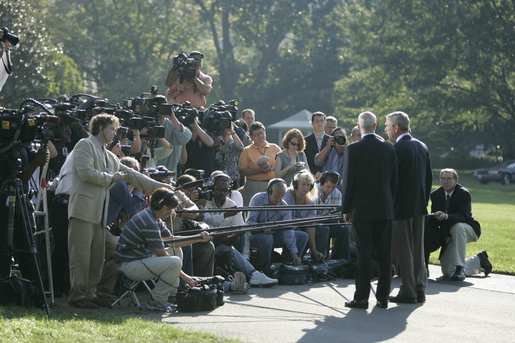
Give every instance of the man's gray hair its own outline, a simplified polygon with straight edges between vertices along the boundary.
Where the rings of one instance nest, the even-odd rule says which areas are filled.
[[[408,132],[410,128],[410,121],[409,116],[405,113],[401,111],[396,111],[391,113],[386,116],[386,120],[390,122],[391,125],[393,126],[397,125],[402,132]]]
[[[130,168],[140,171],[140,163],[135,158],[128,156],[124,156],[120,161],[120,163]]]
[[[363,130],[366,132],[374,132],[374,127],[376,123],[377,125],[377,119],[375,114],[370,111],[366,111],[361,113],[360,113],[358,117],[358,122],[360,126],[361,130]]]

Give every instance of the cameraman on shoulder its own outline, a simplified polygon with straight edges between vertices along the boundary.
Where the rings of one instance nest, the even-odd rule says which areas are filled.
[[[173,99],[174,103],[181,104],[189,100],[192,108],[198,108],[206,104],[206,97],[210,92],[212,88],[212,78],[208,75],[201,72],[200,70],[202,66],[204,55],[197,51],[192,51],[189,55],[188,63],[186,68],[179,67],[176,62],[177,60],[177,56],[174,60],[174,65],[170,71],[166,83],[169,88],[166,93],[167,100]],[[195,69],[192,74],[193,68]],[[185,74],[183,74],[183,69]]]
[[[9,32],[8,28],[0,28],[0,40],[3,46],[3,53],[1,58],[2,62],[2,66],[0,66],[0,92],[9,75],[13,73],[10,56],[9,48],[15,45],[19,42],[19,38],[11,33]]]

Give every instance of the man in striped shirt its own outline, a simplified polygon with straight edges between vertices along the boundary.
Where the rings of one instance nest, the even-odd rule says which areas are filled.
[[[182,262],[180,257],[169,255],[162,240],[169,240],[173,237],[163,221],[176,215],[174,210],[178,203],[173,192],[167,189],[162,188],[155,191],[150,200],[150,207],[136,214],[125,226],[120,237],[116,250],[114,260],[122,265],[119,270],[131,280],[148,280],[159,276],[159,280],[151,293],[151,298],[148,302],[147,309],[169,312],[173,309],[168,303],[168,298],[171,293],[175,293],[181,279],[192,288],[195,284],[194,280],[189,276],[181,271]],[[174,244],[174,248],[200,241],[208,241],[212,237],[206,232],[202,232],[200,238],[196,238],[191,241]]]

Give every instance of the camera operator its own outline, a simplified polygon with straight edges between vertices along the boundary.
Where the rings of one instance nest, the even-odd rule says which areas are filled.
[[[71,174],[72,180],[69,199],[68,213],[69,221],[68,239],[70,278],[71,286],[69,296],[69,304],[74,307],[92,309],[97,309],[95,290],[97,284],[100,280],[105,252],[105,227],[108,213],[107,208],[109,204],[109,186],[121,180],[125,180],[130,183],[147,190],[162,187],[170,188],[170,185],[161,184],[138,172],[120,163],[116,156],[106,149],[106,145],[112,142],[119,124],[118,118],[113,115],[102,113],[94,116],[90,121],[89,127],[91,136],[83,139],[78,142],[73,151],[72,170]]]
[[[206,242],[187,245],[182,247],[183,255],[183,270],[186,274],[200,276],[212,276],[214,271],[214,245],[210,242]],[[175,193],[179,203],[178,210],[198,210],[199,190],[195,187],[185,187],[189,182],[197,181],[195,177],[185,174],[176,179],[176,187],[183,190],[176,190]],[[187,230],[187,223],[191,223],[193,219],[199,220],[199,213],[182,213],[177,215],[173,222],[173,229],[175,232]]]
[[[212,88],[212,78],[208,75],[201,72],[204,55],[197,51],[193,51],[189,54],[189,58],[193,59],[195,63],[195,69],[193,77],[182,80],[183,76],[177,73],[178,69],[174,58],[174,65],[171,70],[167,79],[166,85],[170,87],[166,93],[167,100],[173,99],[174,103],[181,104],[189,100],[192,108],[199,108],[206,104],[206,97],[210,92]]]
[[[141,129],[141,154],[145,156],[149,156],[149,160],[145,162],[145,167],[150,168],[154,168],[158,165],[158,161],[167,158],[173,152],[174,148],[165,138],[151,138],[147,134],[149,130],[146,128]],[[160,146],[155,148],[156,149],[151,149],[154,139],[155,139]]]
[[[1,91],[9,75],[13,74],[13,69],[12,67],[9,48],[13,45],[17,44],[19,40],[18,37],[10,33],[8,29],[4,27],[0,29],[0,40],[3,46],[3,53],[1,58],[2,62],[2,66],[0,66],[0,91]]]
[[[278,280],[270,278],[263,273],[257,270],[233,245],[246,233],[243,232],[217,236],[212,239],[216,247],[215,252],[217,254],[230,253],[234,261],[235,267],[239,272],[243,272],[245,276],[249,278],[250,285],[255,287],[262,286],[272,286],[278,283]],[[214,177],[213,186],[213,199],[207,201],[205,208],[213,209],[218,208],[236,208],[237,204],[228,197],[231,193],[232,180],[227,174],[218,174]],[[221,212],[219,213],[205,213],[204,217],[206,223],[213,227],[230,226],[238,226],[244,223],[241,212]],[[243,289],[235,289],[233,286],[232,291],[246,291]],[[236,288],[241,285],[245,282],[235,283]],[[238,273],[234,273],[235,278]]]
[[[186,149],[188,156],[188,158],[184,167],[186,169],[191,168],[204,170],[207,175],[210,175],[215,169],[215,151],[214,142],[215,136],[211,131],[206,131],[200,126],[197,117],[189,127],[192,133],[192,138],[186,145]]]
[[[233,187],[237,186],[240,179],[240,174],[238,168],[238,160],[240,155],[244,148],[243,144],[235,130],[236,126],[235,122],[231,122],[231,128],[222,130],[221,135],[216,137],[215,150],[215,160],[217,169],[222,170],[231,177]]]
[[[344,155],[346,148],[348,144],[345,130],[342,128],[335,128],[332,133],[328,140],[327,144],[320,152],[315,155],[315,165],[322,167],[322,172],[331,171],[335,171],[339,173],[342,179],[344,178],[343,169],[344,159]],[[341,181],[337,188],[341,191]]]
[[[150,207],[136,214],[125,226],[115,251],[115,261],[121,264],[120,270],[132,280],[147,280],[160,277],[151,293],[151,297],[147,304],[147,309],[165,312],[173,312],[173,307],[168,303],[169,295],[175,295],[180,279],[190,287],[195,287],[195,281],[188,275],[181,271],[181,262],[180,257],[171,255],[170,248],[165,248],[163,240],[174,239],[173,234],[166,227],[163,221],[174,217],[178,201],[173,192],[167,189],[157,189],[150,199]],[[212,237],[206,232],[202,232],[199,238],[192,238],[192,242],[208,242]],[[171,248],[177,248],[186,243],[171,243]]]

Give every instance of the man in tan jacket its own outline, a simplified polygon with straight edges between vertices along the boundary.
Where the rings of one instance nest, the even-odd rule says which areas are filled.
[[[93,309],[97,308],[96,286],[100,279],[104,260],[105,240],[105,228],[109,201],[109,187],[118,181],[123,180],[147,191],[161,187],[171,188],[170,186],[157,182],[146,176],[121,164],[116,156],[105,148],[114,138],[119,123],[117,117],[105,113],[96,115],[92,118],[89,125],[90,137],[80,140],[74,148],[72,166],[72,185],[68,207],[69,227],[68,245],[71,288],[69,294],[69,303],[72,307]]]

